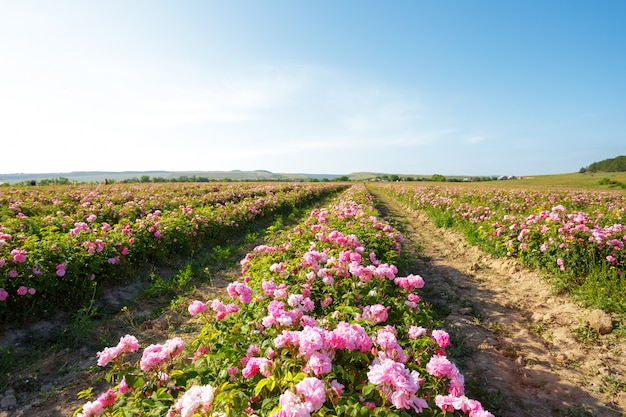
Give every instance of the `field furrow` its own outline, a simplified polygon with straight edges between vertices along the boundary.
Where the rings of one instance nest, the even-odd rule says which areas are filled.
[[[415,270],[425,278],[426,297],[445,320],[445,328],[450,331],[455,348],[451,353],[470,380],[469,390],[498,416],[621,416],[626,410],[626,385],[622,377],[626,374],[624,339],[619,334],[601,335],[589,327],[587,319],[592,311],[572,301],[571,297],[557,294],[539,272],[526,269],[516,259],[495,257],[468,243],[460,231],[437,226],[424,210],[417,210],[379,190],[375,193],[387,215],[401,226],[402,233],[414,247]]]

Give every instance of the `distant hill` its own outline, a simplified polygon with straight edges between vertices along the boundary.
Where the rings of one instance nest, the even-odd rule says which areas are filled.
[[[587,168],[581,168],[581,172],[626,172],[626,156],[619,156],[615,158],[607,159],[601,161],[592,163]]]
[[[33,173],[0,174],[0,184],[5,183],[13,184],[28,181],[34,181],[51,180],[61,178],[67,179],[71,183],[75,182],[82,183],[95,183],[104,182],[106,178],[110,181],[120,182],[127,180],[139,180],[148,176],[152,180],[167,182],[182,178],[186,180],[195,178],[201,180],[211,180],[266,181],[290,181],[331,180],[341,177],[340,175],[330,174],[278,173],[263,170],[247,171],[234,170],[232,171],[127,171],[119,172],[97,171],[83,171],[31,174]]]

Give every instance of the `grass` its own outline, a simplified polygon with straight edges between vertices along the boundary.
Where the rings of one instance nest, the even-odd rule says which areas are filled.
[[[588,407],[584,405],[579,406],[575,408],[560,409],[554,410],[555,415],[566,417],[593,417],[594,415],[593,410]]]
[[[539,338],[544,340],[547,342],[552,342],[552,335],[548,329],[547,323],[543,322],[537,323],[530,323],[528,326],[529,331],[533,334]]]
[[[623,380],[614,375],[610,375],[605,377],[604,377],[602,381],[601,392],[610,394],[615,395],[621,392],[626,392],[626,381]]]
[[[595,173],[569,173],[546,175],[528,175],[516,179],[492,181],[466,182],[421,182],[418,184],[427,185],[436,185],[441,187],[452,186],[462,186],[476,188],[541,188],[564,189],[587,189],[610,190],[623,190],[622,185],[626,185],[626,172],[597,172]]]
[[[580,188],[609,189],[616,188],[609,183],[605,184],[601,184],[606,179],[624,184],[626,181],[626,172],[598,172],[594,173],[571,173],[550,175],[532,176],[528,176],[521,179],[504,181],[500,183],[522,187],[545,187],[568,188]]]
[[[585,323],[581,321],[578,327],[572,329],[575,339],[585,347],[591,347],[595,345],[599,342],[599,334],[594,330],[588,327]]]
[[[579,286],[574,288],[573,292],[575,297],[585,305],[601,309],[607,312],[626,312],[626,279],[614,266],[598,265],[594,265],[589,268],[588,273],[583,283]]]

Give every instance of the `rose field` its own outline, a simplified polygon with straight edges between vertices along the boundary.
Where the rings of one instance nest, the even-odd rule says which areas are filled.
[[[142,348],[134,335],[123,336],[117,344],[98,352],[98,366],[109,367],[110,389],[86,402],[78,412],[79,416],[120,415],[214,416],[237,415],[299,416],[359,416],[363,415],[406,416],[415,414],[438,415],[455,412],[477,417],[492,415],[477,401],[465,396],[463,375],[444,353],[451,340],[444,330],[433,328],[433,321],[416,291],[424,286],[424,280],[418,275],[399,276],[395,262],[400,259],[402,238],[394,228],[379,218],[364,187],[352,187],[326,208],[316,209],[294,228],[255,248],[241,261],[242,279],[228,285],[226,299],[196,300],[189,305],[188,312],[205,323],[198,335],[188,343],[178,337],[144,347],[140,359],[132,364],[126,357]]]
[[[299,206],[336,190],[338,185],[246,185],[152,184],[139,186],[114,185],[100,186],[9,188],[0,191],[0,321],[22,322],[57,309],[73,309],[84,305],[91,297],[97,284],[106,285],[122,278],[132,270],[148,263],[155,263],[179,254],[188,254],[204,246],[216,243],[236,229],[261,217]]]
[[[166,307],[139,323],[140,314],[125,306],[106,317],[92,333],[79,326],[63,368],[79,350],[86,352],[89,371],[81,374],[86,381],[69,383],[72,388],[44,389],[37,385],[35,371],[11,385],[28,359],[20,362],[15,353],[21,346],[0,346],[0,373],[6,375],[0,394],[0,417],[47,415],[58,407],[49,407],[37,415],[35,406],[3,408],[1,403],[27,385],[50,403],[56,394],[70,390],[75,400],[58,415],[203,417],[214,416],[302,417],[313,416],[492,416],[508,409],[495,378],[490,383],[495,390],[487,391],[465,373],[458,353],[469,350],[464,341],[472,338],[444,326],[445,312],[430,298],[444,279],[416,270],[420,241],[410,242],[401,224],[392,221],[387,210],[392,201],[396,209],[426,214],[439,229],[460,231],[465,240],[493,258],[509,260],[537,273],[555,293],[580,305],[605,310],[619,329],[626,309],[625,269],[626,226],[622,225],[626,204],[624,192],[536,189],[464,184],[380,182],[365,184],[347,183],[173,183],[0,187],[0,319],[2,332],[39,323],[59,314],[88,321],[96,318],[85,313],[118,288],[125,289],[148,271],[176,269],[192,260],[194,273],[184,267],[165,278],[151,278],[137,308],[159,297],[171,300],[167,319],[157,318]],[[538,414],[529,407],[505,415],[594,415],[585,405],[546,402],[550,414]],[[486,328],[499,340],[507,335],[501,324],[487,325],[487,311],[481,316],[478,302],[463,304],[472,321]],[[218,289],[221,266],[210,262],[230,256],[234,264]],[[626,392],[626,383],[617,376],[607,379],[615,384],[614,394]],[[145,332],[160,322],[166,329],[160,334]],[[584,328],[586,340],[601,340]],[[201,285],[212,287],[206,292],[195,291]],[[622,346],[615,337],[606,343]],[[510,374],[519,380],[518,368]],[[457,245],[452,250],[470,250]]]
[[[422,187],[395,185],[383,187],[387,193],[416,209],[425,211],[442,227],[455,227],[461,229],[469,242],[479,245],[489,253],[497,256],[517,258],[526,266],[548,272],[551,281],[558,289],[568,292],[587,305],[622,314],[626,312],[626,254],[624,248],[626,241],[626,227],[623,223],[626,213],[626,196],[623,192],[591,191],[558,191],[546,189],[501,189],[481,187]]]

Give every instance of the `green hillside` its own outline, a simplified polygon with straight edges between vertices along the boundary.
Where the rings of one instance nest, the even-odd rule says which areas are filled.
[[[618,156],[618,157],[602,160],[604,161],[595,162],[585,168],[581,168],[581,172],[626,172],[626,156]]]
[[[0,174],[0,184],[4,183],[13,184],[33,181],[38,183],[44,180],[64,179],[71,183],[100,183],[106,180],[116,182],[149,180],[143,182],[167,182],[179,180],[184,181],[192,180],[203,181],[231,180],[240,181],[291,181],[330,180],[337,179],[340,175],[326,174],[274,173],[264,170],[246,171],[234,170],[232,171],[127,171],[119,172],[97,171],[75,172],[38,173]]]

